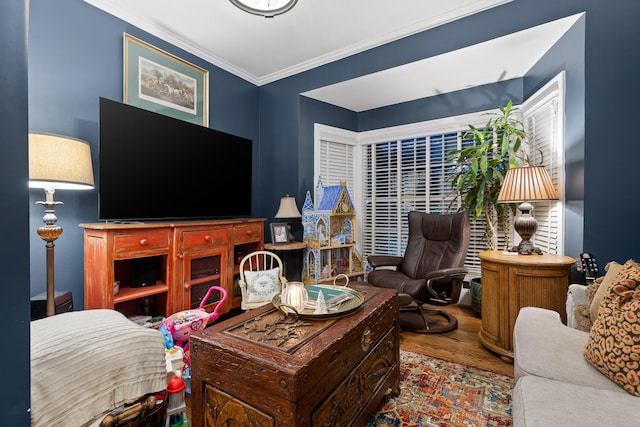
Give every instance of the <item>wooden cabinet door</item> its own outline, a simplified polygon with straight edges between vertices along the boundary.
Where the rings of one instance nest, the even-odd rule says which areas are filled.
[[[212,292],[203,304],[203,300],[212,285],[222,287],[229,293],[228,298],[231,297],[225,278],[227,277],[227,251],[226,247],[219,247],[210,250],[187,252],[182,255],[182,310],[198,309],[201,305],[206,311],[210,312],[214,309],[221,298],[220,292],[216,291]],[[222,314],[229,310],[228,303],[218,311]]]
[[[501,304],[502,298],[504,291],[501,287],[501,282],[500,278],[501,270],[499,264],[483,262],[481,271],[482,273],[482,329],[486,339],[490,340],[494,344],[498,346],[502,346],[500,329],[502,323],[501,319],[503,312],[503,308]]]
[[[531,306],[544,308],[553,310],[559,313],[562,319],[563,323],[566,323],[566,297],[568,289],[570,274],[570,268],[540,268],[510,267],[509,280],[511,284],[511,311],[510,316],[513,320],[509,333],[513,334],[513,326],[519,310],[522,307]]]

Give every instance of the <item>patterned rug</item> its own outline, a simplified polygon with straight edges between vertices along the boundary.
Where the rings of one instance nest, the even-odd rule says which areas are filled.
[[[495,373],[406,351],[400,351],[401,368],[400,395],[394,398],[386,397],[377,413],[370,418],[366,426],[420,427],[424,426],[451,427],[499,427],[512,425],[511,406],[511,393],[514,383],[513,378]]]

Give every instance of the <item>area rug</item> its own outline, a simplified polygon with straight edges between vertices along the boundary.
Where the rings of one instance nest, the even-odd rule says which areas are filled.
[[[514,381],[511,377],[407,351],[400,351],[401,367],[400,394],[396,398],[385,397],[377,412],[367,422],[366,427],[383,426],[430,427],[434,426],[441,427],[499,427],[512,426],[511,397]]]

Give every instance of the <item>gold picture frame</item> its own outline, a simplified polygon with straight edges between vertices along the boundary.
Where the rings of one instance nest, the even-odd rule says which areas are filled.
[[[208,126],[209,120],[208,101],[208,71],[153,46],[125,33],[123,37],[124,49],[123,98],[125,104],[131,105],[179,119],[204,126]]]

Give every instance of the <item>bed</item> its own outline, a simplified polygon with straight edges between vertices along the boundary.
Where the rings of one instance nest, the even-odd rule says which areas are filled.
[[[85,426],[98,425],[105,415],[115,408],[149,394],[160,393],[166,389],[167,381],[164,338],[159,331],[136,325],[117,311],[100,309],[64,313],[31,322],[31,426],[67,425],[72,426]]]

